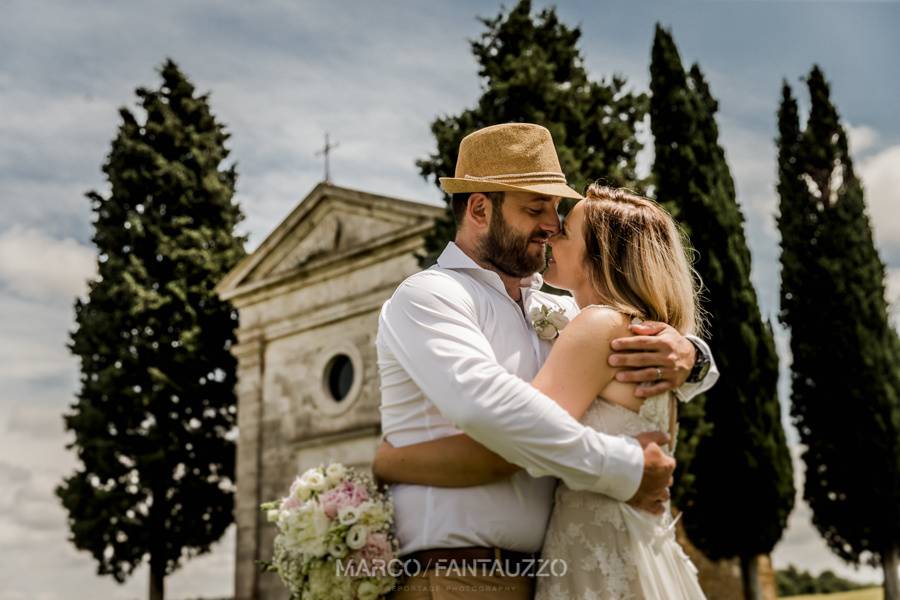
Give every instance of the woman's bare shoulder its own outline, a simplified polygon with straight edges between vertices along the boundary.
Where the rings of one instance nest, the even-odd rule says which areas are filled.
[[[628,328],[631,320],[629,316],[610,307],[595,305],[584,308],[561,332],[561,336],[565,335],[574,341],[585,343],[594,342],[599,338],[612,339],[633,335]],[[608,345],[603,349],[608,351]]]

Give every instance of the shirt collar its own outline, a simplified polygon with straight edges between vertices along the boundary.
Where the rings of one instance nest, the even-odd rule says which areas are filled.
[[[458,245],[451,241],[448,244],[437,260],[437,264],[440,268],[449,269],[471,269],[486,270],[481,267],[471,258],[460,249]]]
[[[441,268],[453,270],[475,270],[491,274],[501,289],[505,294],[505,288],[497,274],[478,265],[475,261],[459,248],[452,240],[448,244],[437,260],[437,265]],[[539,289],[543,286],[543,281],[542,277],[538,272],[521,280],[520,288]]]
[[[534,273],[532,276],[522,279],[522,283],[521,287],[525,288],[529,288],[533,290],[538,290],[542,288],[544,283],[543,276],[539,273]]]

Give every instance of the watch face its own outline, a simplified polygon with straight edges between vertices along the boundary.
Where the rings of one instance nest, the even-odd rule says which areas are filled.
[[[700,371],[698,375],[698,379],[701,380],[705,378],[708,373],[710,369],[710,362],[705,361],[701,367]]]

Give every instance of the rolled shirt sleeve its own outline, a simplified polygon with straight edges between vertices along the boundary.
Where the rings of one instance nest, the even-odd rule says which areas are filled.
[[[533,477],[556,476],[572,489],[594,491],[625,502],[637,492],[643,473],[643,451],[636,439],[604,434],[582,425],[551,399],[498,363],[488,340],[479,327],[472,298],[461,284],[446,274],[432,270],[422,272],[405,281],[383,308],[379,325],[379,338],[417,385],[447,419],[471,437],[507,460],[523,468]]]

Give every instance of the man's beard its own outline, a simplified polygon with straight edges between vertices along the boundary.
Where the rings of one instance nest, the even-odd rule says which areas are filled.
[[[508,225],[500,211],[494,211],[487,235],[481,242],[480,247],[481,260],[490,264],[503,274],[522,278],[527,277],[542,269],[545,265],[544,251],[537,256],[529,255],[529,243],[534,240],[546,241],[549,237],[548,233],[542,230],[538,230],[528,234],[522,234],[516,231]]]

